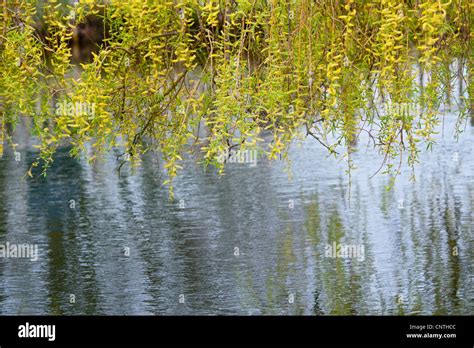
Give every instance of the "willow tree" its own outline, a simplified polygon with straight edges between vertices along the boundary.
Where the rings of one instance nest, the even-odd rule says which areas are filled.
[[[9,134],[6,129],[15,125],[21,116],[30,119],[34,135],[39,138],[39,159],[32,166],[42,166],[44,172],[53,159],[55,150],[66,143],[72,146],[71,155],[77,156],[85,151],[87,143],[94,149],[88,153],[92,161],[109,149],[118,146],[124,149],[124,158],[136,166],[145,152],[153,150],[162,154],[170,188],[185,153],[199,149],[203,161],[223,171],[225,165],[216,158],[230,148],[262,149],[270,159],[287,158],[288,147],[295,138],[310,136],[333,155],[346,158],[350,170],[358,136],[364,131],[384,156],[384,170],[396,177],[403,157],[412,168],[417,163],[420,146],[432,146],[436,125],[440,122],[439,105],[455,100],[459,114],[458,123],[462,124],[472,106],[472,26],[472,3],[464,0],[409,0],[401,1],[379,0],[316,1],[308,0],[153,0],[111,0],[100,3],[84,0],[73,3],[32,0],[18,1],[3,0],[0,24],[0,68],[1,152]],[[80,25],[92,16],[101,20],[104,39],[98,43],[90,59],[76,66],[71,48]],[[454,80],[464,81],[465,93],[453,100]],[[93,105],[88,108],[76,108],[77,105]],[[414,112],[405,105],[417,105]],[[263,134],[273,140],[264,143]],[[39,31],[38,21],[44,23]]]

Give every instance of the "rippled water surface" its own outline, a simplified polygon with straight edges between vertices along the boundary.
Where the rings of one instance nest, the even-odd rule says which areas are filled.
[[[432,152],[423,152],[416,173],[417,183],[410,182],[407,168],[390,191],[384,189],[390,179],[384,175],[368,178],[377,171],[383,159],[361,141],[354,159],[357,169],[353,172],[350,199],[345,163],[327,156],[327,152],[314,140],[296,143],[291,147],[292,181],[288,177],[285,163],[260,160],[255,167],[243,164],[229,164],[223,178],[189,160],[175,183],[176,201],[169,201],[157,161],[149,156],[135,173],[126,170],[118,177],[116,155],[112,153],[104,161],[92,165],[67,157],[67,150],[61,150],[47,178],[22,179],[35,155],[28,146],[20,147],[21,161],[15,162],[10,152],[0,162],[0,243],[34,243],[39,245],[39,257],[36,262],[26,259],[0,258],[0,314],[310,314],[322,315],[345,314],[473,314],[474,128],[469,124],[457,143],[452,137],[454,121],[447,117],[444,130]],[[327,257],[325,247],[334,243],[363,246],[364,254],[359,258]]]

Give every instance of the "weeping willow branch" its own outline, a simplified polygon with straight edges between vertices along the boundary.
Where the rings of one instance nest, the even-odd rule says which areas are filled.
[[[224,164],[217,159],[232,147],[261,150],[269,159],[286,158],[289,146],[296,137],[307,136],[318,142],[322,150],[337,156],[341,154],[352,163],[351,154],[361,134],[367,133],[384,158],[380,170],[396,176],[400,170],[389,164],[396,158],[405,160],[412,168],[417,162],[420,145],[431,147],[440,119],[440,107],[453,97],[454,75],[461,85],[460,94],[455,100],[461,122],[472,110],[472,9],[472,4],[462,0],[425,0],[415,1],[370,0],[322,1],[296,0],[176,1],[172,3],[115,0],[100,2],[81,0],[74,4],[57,1],[32,0],[27,2],[2,1],[0,13],[0,96],[3,127],[16,125],[20,114],[30,118],[34,135],[39,139],[39,160],[45,173],[58,147],[66,143],[75,157],[86,152],[86,144],[92,148],[90,159],[94,160],[110,148],[121,147],[130,159],[119,164],[139,165],[141,156],[148,151],[161,152],[171,191],[184,154],[197,147],[203,162],[224,171]],[[331,146],[322,141],[330,135],[337,137],[337,143]],[[403,105],[416,105],[419,112],[406,111]],[[85,57],[79,66],[74,63],[76,56]],[[317,123],[317,134],[311,129]]]

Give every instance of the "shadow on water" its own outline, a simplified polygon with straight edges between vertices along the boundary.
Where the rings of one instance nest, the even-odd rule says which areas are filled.
[[[46,281],[48,294],[50,314],[88,314],[101,313],[98,304],[98,297],[100,293],[96,279],[96,257],[94,252],[93,227],[88,217],[89,213],[87,198],[84,193],[84,182],[82,165],[76,160],[69,158],[69,148],[63,148],[58,151],[55,161],[45,177],[36,174],[33,179],[29,180],[29,186],[27,204],[30,230],[47,234],[48,246],[44,256],[47,260],[47,277]]]

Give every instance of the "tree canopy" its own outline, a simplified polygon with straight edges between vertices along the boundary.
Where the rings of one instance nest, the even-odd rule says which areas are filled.
[[[162,154],[170,185],[185,154],[198,148],[204,162],[215,166],[222,172],[225,165],[216,159],[230,148],[252,149],[261,148],[270,159],[286,158],[289,145],[295,138],[310,136],[334,156],[343,156],[352,168],[351,153],[356,150],[357,139],[362,132],[367,133],[385,158],[385,172],[397,175],[403,157],[412,168],[417,161],[421,143],[431,146],[436,126],[440,121],[439,106],[456,102],[460,126],[472,109],[472,32],[471,23],[473,3],[465,0],[346,0],[319,1],[307,0],[141,0],[77,1],[73,3],[35,0],[16,1],[2,0],[0,14],[0,154],[9,137],[7,129],[16,125],[21,117],[30,118],[33,134],[39,138],[40,157],[33,165],[46,169],[53,159],[55,150],[64,143],[71,144],[73,157],[86,152],[92,161],[114,146],[124,148],[124,159],[136,166],[145,152],[156,151]],[[73,48],[79,32],[93,20],[100,22],[100,40],[95,41],[90,58],[78,63]],[[455,80],[460,80],[464,90],[459,99],[453,97]],[[93,151],[85,151],[88,143]]]

